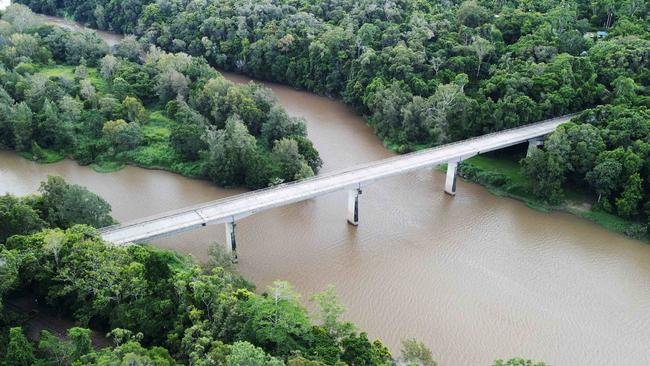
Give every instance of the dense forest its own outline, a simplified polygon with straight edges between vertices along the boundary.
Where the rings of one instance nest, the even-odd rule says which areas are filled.
[[[50,177],[41,186],[38,194],[24,197],[0,196],[0,366],[122,365],[137,366],[197,365],[258,366],[393,365],[436,366],[428,348],[414,339],[405,340],[397,360],[379,340],[372,341],[354,325],[341,319],[345,308],[338,303],[332,286],[309,298],[316,310],[310,314],[290,284],[278,280],[259,295],[252,285],[234,272],[232,258],[217,244],[211,250],[210,261],[200,266],[192,258],[145,245],[115,246],[102,241],[95,228],[112,223],[110,205],[100,197],[80,186],[68,184],[61,177]],[[74,320],[78,326],[67,329],[43,329],[35,339],[28,339],[24,331],[31,326],[30,316],[13,301],[23,296],[56,310],[58,316]],[[100,347],[87,327],[104,332],[113,346]],[[520,359],[496,361],[495,366],[544,366]]]
[[[29,9],[21,5],[13,5],[7,9],[0,23],[0,147],[14,149],[31,159],[50,161],[70,155],[82,164],[96,164],[99,170],[126,163],[169,170],[193,177],[206,177],[223,186],[241,185],[257,188],[312,176],[322,164],[317,151],[307,137],[304,121],[291,117],[278,105],[270,91],[256,84],[238,86],[226,80],[200,57],[193,57],[183,53],[168,53],[153,46],[146,48],[137,43],[126,41],[118,45],[111,54],[107,45],[94,33],[76,33],[57,26],[40,25]]]
[[[264,1],[204,0],[91,0],[20,0],[39,12],[68,16],[94,27],[135,35],[141,44],[154,44],[166,50],[204,56],[214,66],[340,98],[360,111],[390,148],[404,152],[534,122],[549,117],[588,110],[571,124],[552,136],[544,149],[524,162],[524,172],[530,180],[531,191],[541,199],[551,203],[561,202],[567,185],[597,196],[596,208],[635,221],[648,223],[650,185],[648,96],[650,52],[650,4],[641,0],[559,1],[476,1],[366,0],[362,1],[268,0]]]

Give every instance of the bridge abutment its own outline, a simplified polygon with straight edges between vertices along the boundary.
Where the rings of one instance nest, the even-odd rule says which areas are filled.
[[[226,248],[225,248],[227,253],[231,253],[235,259],[237,259],[236,244],[236,234],[235,232],[236,224],[233,220],[233,222],[228,222],[225,224],[226,238]]]
[[[349,224],[356,226],[359,224],[359,197],[362,193],[362,190],[359,188],[348,191],[348,212],[347,219]]]
[[[528,147],[526,157],[530,157],[538,148],[544,144],[544,139],[545,138],[541,137],[540,138],[536,138],[528,140]]]
[[[445,193],[455,197],[456,191],[457,169],[459,161],[451,161],[447,163],[447,170],[445,186]]]

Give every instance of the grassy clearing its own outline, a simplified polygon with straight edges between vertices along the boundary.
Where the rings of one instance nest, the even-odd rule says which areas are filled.
[[[521,172],[520,164],[514,160],[505,159],[479,155],[471,158],[463,162],[465,164],[469,164],[485,171],[497,172],[504,175],[510,179],[513,184],[527,185],[528,181],[526,177]]]
[[[51,66],[45,66],[39,68],[37,74],[42,75],[49,77],[59,77],[74,80],[75,76],[74,72],[76,67],[74,66],[60,65],[53,65]],[[89,78],[95,88],[101,93],[109,93],[109,87],[107,83],[99,74],[98,70],[93,67],[88,67]]]
[[[41,156],[37,157],[31,152],[17,152],[18,155],[26,159],[37,162],[43,164],[49,164],[58,162],[64,160],[66,156],[63,153],[43,148],[40,153]]]

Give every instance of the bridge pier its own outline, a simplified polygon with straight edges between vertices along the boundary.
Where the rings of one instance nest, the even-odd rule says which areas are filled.
[[[526,157],[530,157],[538,148],[544,144],[544,140],[543,137],[539,137],[541,138],[536,138],[528,140],[528,147]]]
[[[348,212],[347,219],[349,224],[356,226],[358,226],[359,222],[359,197],[362,193],[362,190],[359,188],[348,191]]]
[[[225,224],[226,236],[226,251],[227,253],[231,253],[235,259],[237,259],[236,244],[236,237],[235,232],[236,224],[233,220],[232,222],[228,222]]]
[[[447,163],[447,170],[445,186],[445,193],[455,197],[456,191],[457,168],[459,161],[451,161]]]

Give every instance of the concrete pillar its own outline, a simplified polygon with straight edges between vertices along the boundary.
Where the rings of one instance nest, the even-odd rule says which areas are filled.
[[[537,150],[544,142],[543,138],[535,138],[537,139],[532,139],[528,141],[529,143],[526,156],[529,157],[533,154],[533,152]]]
[[[445,192],[450,195],[454,196],[456,193],[456,183],[457,175],[456,171],[457,171],[458,162],[447,162],[447,172],[445,186]]]
[[[233,220],[233,222],[229,222],[225,224],[226,236],[226,252],[228,253],[232,253],[235,259],[237,258],[236,245],[236,237],[235,232],[236,224]]]
[[[359,196],[362,192],[360,188],[355,189],[348,191],[348,215],[347,217],[348,223],[357,226],[359,223]]]

